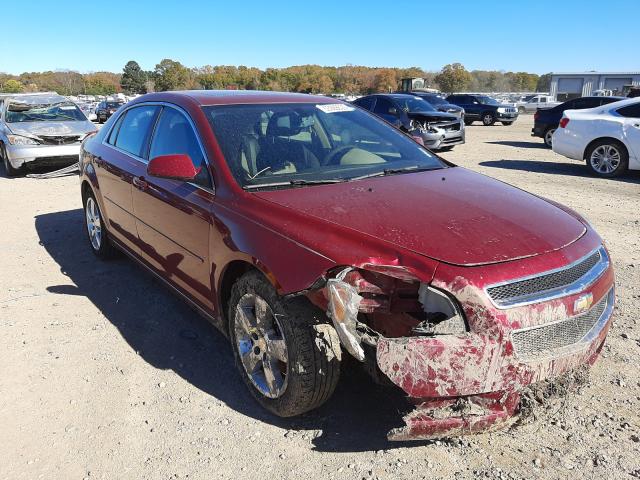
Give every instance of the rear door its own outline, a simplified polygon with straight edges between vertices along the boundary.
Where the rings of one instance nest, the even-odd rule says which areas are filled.
[[[627,141],[627,145],[630,150],[630,157],[636,157],[634,158],[630,158],[629,165],[630,169],[640,169],[640,103],[635,103],[618,109],[616,112],[624,118],[623,130]]]
[[[95,153],[95,165],[100,191],[109,225],[109,233],[135,253],[139,253],[138,238],[133,210],[132,195],[132,179],[146,170],[146,162],[143,158],[146,154],[151,132],[160,107],[151,105],[141,105],[129,109],[122,113],[115,123],[113,127]]]
[[[193,125],[186,113],[176,107],[164,105],[160,114],[151,141],[148,158],[172,154],[187,154],[200,172],[194,182],[152,177],[144,173],[134,180],[133,205],[137,221],[137,229],[141,242],[142,256],[158,273],[207,308],[213,309],[211,286],[211,271],[209,257],[209,234],[211,222],[210,208],[214,198],[213,185],[204,151]]]

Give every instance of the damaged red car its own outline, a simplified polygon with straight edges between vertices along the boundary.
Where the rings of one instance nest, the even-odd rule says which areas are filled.
[[[279,416],[294,416],[318,407],[332,395],[346,354],[355,357],[376,381],[397,385],[417,407],[404,418],[406,425],[388,433],[391,440],[432,438],[485,431],[508,424],[518,413],[520,393],[531,384],[558,377],[595,361],[603,347],[614,307],[614,273],[604,243],[585,219],[566,207],[446,162],[385,122],[359,108],[327,97],[283,93],[194,91],[147,94],[121,108],[97,134],[82,143],[80,175],[88,242],[96,256],[108,259],[117,249],[126,253],[164,281],[229,336],[241,376],[258,402]]]

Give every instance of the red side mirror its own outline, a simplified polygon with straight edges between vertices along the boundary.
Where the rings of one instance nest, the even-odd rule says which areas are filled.
[[[152,158],[148,163],[147,172],[150,176],[188,181],[192,181],[200,170],[195,168],[189,156],[185,154],[172,154],[168,155],[164,155]]]

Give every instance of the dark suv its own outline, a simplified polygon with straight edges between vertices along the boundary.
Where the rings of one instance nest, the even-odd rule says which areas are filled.
[[[463,108],[465,112],[464,123],[469,125],[476,121],[482,121],[483,125],[488,126],[493,125],[497,120],[504,125],[511,125],[518,117],[518,113],[516,108],[510,105],[500,103],[494,99],[485,95],[465,94],[454,94],[447,97],[447,101]]]
[[[124,105],[124,102],[114,101],[104,101],[99,103],[98,107],[96,109],[96,114],[98,123],[103,123],[107,121],[113,113],[115,113],[120,106]]]
[[[534,115],[534,126],[532,130],[532,136],[543,138],[547,147],[552,148],[552,138],[553,134],[557,128],[565,110],[575,110],[592,108],[622,100],[625,97],[603,96],[595,96],[593,97],[583,97],[575,98],[549,109],[538,109]]]

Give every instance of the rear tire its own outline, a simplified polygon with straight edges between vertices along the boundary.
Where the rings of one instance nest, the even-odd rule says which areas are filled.
[[[14,177],[19,175],[23,172],[23,168],[19,168],[17,169],[12,166],[9,160],[5,145],[0,143],[0,155],[2,156],[5,172],[8,177]]]
[[[496,120],[494,114],[490,112],[486,112],[482,114],[482,122],[484,126],[492,126],[495,122]]]
[[[464,122],[465,125],[468,126],[472,124],[473,124],[473,120],[469,120],[465,119]]]
[[[108,233],[106,229],[104,220],[98,204],[93,193],[89,189],[83,197],[85,231],[87,232],[87,236],[91,249],[96,256],[103,260],[107,260],[116,257],[118,252],[111,242]]]
[[[611,178],[616,177],[626,172],[628,165],[628,152],[625,146],[620,142],[613,139],[601,139],[590,145],[586,153],[586,162],[589,169],[594,175],[606,178]]]
[[[545,130],[543,138],[545,144],[548,148],[552,148],[552,138],[554,131],[555,133],[556,128],[549,128]]]
[[[339,379],[341,358],[340,342],[333,326],[326,323],[326,315],[302,297],[286,300],[279,296],[273,287],[260,272],[245,273],[232,287],[228,311],[229,333],[237,366],[245,383],[253,396],[264,408],[281,417],[292,417],[314,409],[328,400],[334,391]]]

